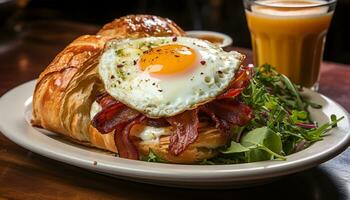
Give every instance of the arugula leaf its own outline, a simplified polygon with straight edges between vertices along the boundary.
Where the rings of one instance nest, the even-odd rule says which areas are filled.
[[[244,153],[235,153],[231,154],[220,154],[217,156],[208,160],[208,159],[203,160],[200,164],[205,165],[225,164],[233,164],[242,163],[246,162],[245,155]]]
[[[280,136],[272,130],[265,126],[266,127],[257,128],[249,132],[245,135],[242,137],[241,142],[242,145],[251,149],[249,152],[246,152],[247,160],[247,162],[252,162],[266,160],[270,160],[274,158],[275,157],[284,158],[283,156],[279,155],[282,151],[282,142]]]
[[[337,125],[337,123],[343,119],[345,117],[343,116],[337,120],[336,117],[335,117],[331,115],[331,122],[324,124],[318,128],[308,131],[307,132],[305,135],[305,138],[310,141],[315,141],[322,140],[322,136],[327,132],[333,128],[333,127]]]
[[[236,141],[231,141],[231,145],[226,149],[221,151],[221,153],[226,154],[237,153],[246,152],[250,150],[250,149],[245,147],[239,143],[235,142]]]
[[[336,123],[332,125],[332,128],[337,127],[337,119],[336,115],[332,114],[330,117],[331,121],[334,122]]]
[[[289,78],[282,74],[280,74],[281,77],[287,89],[291,91],[292,93],[296,98],[296,101],[299,108],[300,106],[300,109],[304,105],[302,101],[299,93],[296,89],[294,85],[289,79]]]
[[[261,150],[263,150],[270,154],[272,155],[270,156],[273,156],[282,160],[286,160],[286,159],[285,157],[270,150],[270,149],[263,145],[257,144],[257,148]],[[274,157],[270,158],[273,159],[273,158]]]
[[[206,159],[203,160],[198,164],[203,165],[212,165],[219,164],[219,163]]]
[[[155,154],[152,149],[149,149],[149,153],[147,157],[142,157],[141,160],[149,162],[152,162],[165,163],[166,161]]]
[[[308,120],[308,116],[309,116],[308,112],[304,111],[305,110],[300,111],[296,110],[292,110],[291,115],[290,117],[293,123],[304,122]]]

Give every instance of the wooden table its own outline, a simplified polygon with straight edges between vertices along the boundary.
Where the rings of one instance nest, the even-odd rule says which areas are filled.
[[[13,143],[0,133],[0,199],[109,199],[242,199],[256,198],[261,199],[271,198],[292,199],[350,199],[350,149],[333,159],[310,170],[284,177],[272,183],[251,188],[226,190],[200,190],[178,189],[142,184],[120,180],[101,175],[44,157],[31,152]],[[5,40],[3,36],[0,36],[0,95],[20,84],[36,78],[54,56],[75,37],[84,33],[94,33],[97,29],[96,27],[68,22],[36,22],[25,26],[23,32]],[[350,111],[350,66],[327,62],[323,62],[322,67],[322,72],[320,84],[320,92],[335,100]],[[250,57],[251,51],[240,49]]]

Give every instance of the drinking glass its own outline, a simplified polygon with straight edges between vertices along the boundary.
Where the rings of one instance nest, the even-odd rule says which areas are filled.
[[[247,21],[251,36],[254,58],[254,65],[259,66],[265,64],[269,64],[276,68],[279,72],[284,74],[292,80],[296,84],[316,90],[318,89],[318,84],[321,60],[322,60],[326,36],[333,14],[337,0],[244,0],[245,10]]]

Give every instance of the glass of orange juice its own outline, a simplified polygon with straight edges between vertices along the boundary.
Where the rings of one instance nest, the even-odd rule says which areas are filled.
[[[258,66],[265,64],[270,64],[280,72],[286,75],[296,84],[316,90],[318,89],[318,84],[320,65],[322,59],[326,36],[332,17],[335,8],[336,0],[244,0],[246,16],[251,36],[254,58],[254,64]]]

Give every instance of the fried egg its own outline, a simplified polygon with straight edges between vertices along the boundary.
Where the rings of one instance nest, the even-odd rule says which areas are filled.
[[[200,105],[212,100],[226,89],[233,78],[244,57],[236,51],[227,52],[213,44],[203,40],[186,37],[148,37],[137,39],[111,40],[106,46],[100,58],[98,68],[100,76],[108,93],[119,101],[151,118],[156,118],[173,116],[182,112],[193,109]]]

